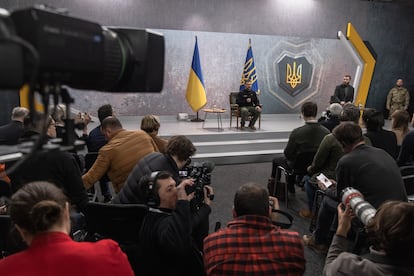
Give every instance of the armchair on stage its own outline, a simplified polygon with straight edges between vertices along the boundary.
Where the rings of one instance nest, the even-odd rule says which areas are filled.
[[[241,116],[240,108],[238,104],[236,103],[237,97],[239,92],[232,92],[229,94],[230,112],[230,129],[232,125],[232,118],[235,117],[236,117],[236,128],[239,128],[239,119]],[[261,113],[260,113],[258,118],[259,128],[260,130],[261,126]],[[252,117],[252,115],[250,112],[247,120],[250,121]],[[262,107],[262,104],[260,104],[260,107]]]

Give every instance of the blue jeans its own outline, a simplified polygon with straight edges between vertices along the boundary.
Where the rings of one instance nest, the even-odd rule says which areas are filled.
[[[309,211],[312,211],[314,202],[314,198],[317,188],[314,184],[310,183],[310,181],[311,177],[309,175],[305,175],[303,179],[304,183],[305,193],[306,191],[307,200]]]
[[[337,207],[339,203],[327,196],[325,196],[321,204],[318,214],[317,224],[314,233],[315,242],[318,244],[325,244],[329,246],[332,235],[332,231],[336,231],[338,223],[337,218]]]

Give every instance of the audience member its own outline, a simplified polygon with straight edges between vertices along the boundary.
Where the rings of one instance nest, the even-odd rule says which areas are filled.
[[[121,275],[134,275],[126,256],[115,242],[110,240],[102,240],[95,243],[84,242],[80,243],[73,241],[68,234],[70,230],[69,205],[67,200],[62,191],[52,184],[45,182],[32,182],[23,187],[13,195],[10,206],[10,215],[24,241],[29,245],[28,249],[0,260],[0,270],[2,275]]]
[[[26,183],[34,181],[49,181],[53,183],[63,190],[69,199],[71,203],[75,205],[78,211],[82,211],[88,202],[88,197],[82,182],[81,173],[77,162],[73,155],[69,153],[55,149],[56,150],[40,150],[35,152],[33,156],[20,165],[15,171],[9,174],[11,181],[11,186],[14,193]],[[34,124],[26,133],[28,139],[34,135],[39,135],[43,122],[41,116],[33,121]],[[47,121],[47,137],[50,138],[56,137],[56,132],[53,118],[49,117]],[[7,164],[8,168],[13,164]]]
[[[321,125],[325,127],[331,132],[340,122],[340,115],[342,110],[342,106],[338,103],[331,103],[326,112],[326,118],[317,120]]]
[[[328,178],[336,180],[335,169],[338,161],[344,154],[342,147],[333,134],[328,134],[322,140],[311,164],[307,169],[309,175],[304,177],[304,186],[307,197],[308,209],[302,209],[299,213],[300,216],[306,218],[310,218],[316,214],[312,214],[315,193],[318,188],[317,181],[317,177],[321,172]],[[358,124],[360,113],[358,109],[352,104],[348,104],[344,106],[340,116],[340,121],[345,122],[349,121]],[[333,197],[336,197],[336,191],[334,187],[325,192],[328,193],[332,192]],[[368,137],[364,137],[366,144],[371,145]]]
[[[273,160],[271,177],[268,186],[270,194],[276,182],[281,179],[275,179],[278,165],[288,169],[293,167],[297,157],[301,153],[307,151],[312,151],[316,152],[322,140],[329,132],[329,130],[319,124],[316,119],[317,113],[317,105],[313,102],[306,102],[302,105],[301,112],[306,125],[294,129],[291,133],[283,154],[278,154]],[[295,192],[293,180],[289,179],[288,183],[288,190],[293,193]]]
[[[404,138],[401,147],[398,158],[397,157],[397,162],[399,166],[408,165],[412,165],[414,162],[414,130],[410,130]]]
[[[335,128],[333,134],[338,141],[342,145],[345,155],[338,162],[336,170],[337,181],[332,180],[336,186],[337,195],[336,200],[328,196],[325,196],[320,206],[316,228],[313,235],[303,235],[304,244],[320,252],[326,252],[329,243],[330,235],[330,228],[334,221],[337,206],[342,190],[347,187],[352,187],[358,190],[363,194],[366,201],[377,208],[384,202],[388,200],[396,200],[407,201],[407,196],[405,190],[403,181],[398,167],[395,161],[391,156],[381,149],[365,145],[361,128],[353,122],[344,122]]]
[[[99,150],[98,156],[95,162],[88,172],[82,176],[83,182],[86,188],[88,189],[98,181],[106,174],[107,174],[113,185],[116,193],[118,193],[122,188],[126,179],[133,168],[142,158],[148,154],[158,150],[157,146],[148,134],[141,130],[132,131],[124,130],[121,123],[116,117],[108,117],[103,120],[101,128],[104,135],[108,143]]]
[[[98,153],[99,151],[107,142],[104,135],[101,131],[101,125],[103,120],[108,117],[113,116],[113,109],[110,104],[106,104],[98,107],[98,117],[100,124],[92,130],[90,132],[86,140],[87,149],[89,153]],[[109,202],[112,198],[112,196],[109,187],[109,177],[105,174],[99,181],[102,195],[104,198],[104,202]],[[89,167],[85,168],[89,170]]]
[[[298,233],[293,231],[283,230],[273,225],[270,218],[273,206],[269,206],[269,194],[266,189],[255,183],[247,183],[239,188],[234,197],[233,220],[228,223],[227,228],[218,231],[209,235],[204,241],[204,259],[207,275],[303,275],[305,268],[304,248]]]
[[[150,177],[143,180],[147,191],[147,204],[152,206],[144,219],[139,236],[139,241],[143,254],[141,262],[142,266],[140,275],[204,275],[204,269],[201,251],[197,247],[192,236],[192,230],[194,221],[190,206],[190,200],[194,197],[194,193],[187,194],[186,187],[194,185],[193,180],[187,178],[177,186],[175,181],[168,172],[153,172]],[[212,188],[204,185],[205,191],[204,204],[200,207],[199,212],[203,212],[206,216],[211,210],[209,205],[211,203],[207,193],[213,194]]]
[[[15,107],[12,111],[11,121],[7,124],[0,127],[0,145],[11,145],[18,144],[20,138],[24,132],[24,124],[23,124],[25,117],[27,117],[29,113],[29,109],[22,107]]]
[[[236,102],[240,107],[241,119],[241,127],[242,131],[245,127],[245,123],[249,114],[252,114],[252,117],[249,123],[249,128],[255,131],[255,123],[261,112],[261,108],[256,92],[251,90],[252,84],[252,80],[246,80],[244,86],[244,90],[240,91],[237,97]]]
[[[106,104],[101,106],[98,108],[98,117],[100,124],[92,130],[90,132],[86,141],[87,149],[88,147],[88,152],[98,152],[103,146],[107,144],[107,140],[106,140],[104,135],[101,130],[101,125],[104,119],[108,117],[113,116],[113,109],[111,105],[110,104]]]
[[[159,152],[164,153],[166,152],[166,145],[167,147],[168,140],[162,138],[158,136],[158,132],[160,127],[160,120],[158,116],[154,115],[147,115],[142,118],[141,123],[141,129],[149,134],[157,145]]]
[[[171,174],[177,185],[181,182],[181,178],[178,172],[186,166],[191,156],[195,154],[196,149],[191,141],[185,136],[180,135],[171,137],[167,144],[166,153],[164,154],[157,152],[149,154],[139,161],[137,165],[133,169],[129,175],[123,188],[113,200],[114,203],[131,204],[140,204],[145,203],[146,195],[142,193],[142,189],[139,184],[142,177],[156,171],[167,171]]]
[[[340,204],[337,209],[338,213],[338,227],[327,256],[323,275],[388,275],[403,276],[414,275],[414,268],[413,264],[414,256],[414,204],[405,202],[394,201],[390,201],[381,205],[374,218],[368,225],[366,229],[368,235],[371,239],[373,244],[370,248],[370,253],[366,255],[360,256],[347,252],[348,242],[346,238],[351,226],[352,215],[349,204],[343,212]]]
[[[389,112],[389,117],[397,110],[407,110],[407,109],[409,105],[410,99],[408,90],[404,87],[403,86],[403,81],[402,79],[398,79],[395,86],[389,91],[387,98],[386,104],[386,108]]]
[[[336,86],[334,94],[331,98],[330,104],[331,103],[339,103],[343,105],[347,103],[352,103],[354,99],[354,88],[351,84],[350,86],[351,76],[346,74],[343,78],[343,83],[337,86]]]
[[[382,129],[385,123],[383,115],[382,113],[371,108],[365,108],[362,118],[366,128],[365,136],[369,138],[373,146],[382,149],[395,159],[397,158],[398,154],[397,139],[395,133],[391,131]]]
[[[58,105],[50,107],[50,113],[56,124],[56,133],[57,133],[56,137],[63,139],[65,139],[66,132],[65,123],[66,116],[67,114],[66,105],[62,104],[58,104]],[[69,130],[73,132],[73,138],[86,141],[88,137],[88,131],[87,127],[91,120],[91,116],[87,113],[83,113],[79,112],[74,118],[74,129]],[[80,136],[76,133],[75,129],[82,129],[82,135]]]
[[[410,118],[408,112],[404,110],[396,110],[391,116],[391,120],[392,120],[391,124],[392,130],[395,134],[397,139],[397,143],[398,151],[399,153],[404,138],[408,132],[409,130],[409,126]]]

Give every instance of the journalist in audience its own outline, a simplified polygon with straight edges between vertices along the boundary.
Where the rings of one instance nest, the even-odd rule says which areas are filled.
[[[101,130],[105,137],[108,143],[100,149],[96,160],[87,173],[82,176],[84,186],[88,189],[90,188],[106,174],[107,174],[113,185],[115,192],[118,193],[122,188],[129,174],[137,163],[145,156],[159,150],[155,143],[147,133],[141,130],[132,131],[124,129],[120,121],[116,118],[111,116],[104,119],[101,126]]]
[[[194,196],[194,192],[187,193],[187,189],[194,185],[193,179],[186,179],[177,186],[170,173],[166,172],[154,172],[149,176],[145,176],[143,180],[142,186],[146,188],[147,194],[147,204],[151,207],[143,222],[139,236],[140,247],[144,253],[141,258],[142,270],[139,275],[195,275],[204,275],[204,269],[202,256],[201,252],[192,236],[192,229],[194,221],[190,206],[190,202]],[[199,210],[199,216],[207,216],[211,211],[210,206],[211,202],[208,194],[213,195],[212,187],[204,186],[205,191],[204,196],[204,202]]]
[[[395,134],[397,138],[397,142],[398,152],[399,152],[404,138],[407,134],[409,130],[409,126],[410,120],[409,113],[405,110],[396,110],[391,116],[391,120],[392,120],[391,124],[392,130]]]
[[[277,199],[269,197],[268,191],[263,187],[254,183],[247,183],[239,188],[234,197],[233,220],[229,222],[226,228],[211,234],[204,240],[204,259],[207,275],[303,275],[305,268],[304,248],[298,232],[278,229],[280,228],[273,225],[270,217]]]
[[[324,275],[366,275],[375,276],[386,275],[405,276],[414,275],[414,267],[413,263],[414,257],[414,204],[412,203],[397,201],[390,201],[385,203],[381,206],[373,219],[366,227],[367,234],[371,241],[370,253],[365,255],[361,256],[346,252],[348,247],[347,234],[351,228],[352,212],[349,205],[343,210],[343,205],[339,205],[337,209],[338,213],[338,228],[329,249],[324,269]]]
[[[366,128],[366,132],[364,135],[368,137],[374,147],[380,148],[387,152],[392,158],[396,159],[398,155],[397,138],[394,132],[387,130],[383,129],[384,123],[384,117],[382,113],[372,108],[366,108],[363,114],[362,119]]]
[[[11,217],[23,239],[30,246],[27,250],[11,255],[0,261],[0,271],[2,275],[17,275],[21,276],[28,275],[34,276],[39,275],[57,275],[61,276],[68,275],[134,275],[126,256],[115,242],[111,240],[102,240],[95,243],[83,242],[79,243],[72,240],[68,234],[70,230],[69,203],[63,192],[53,184],[45,182],[33,182],[27,184],[14,194],[9,207]]]
[[[24,119],[28,116],[29,112],[28,108],[20,107],[15,107],[12,111],[11,121],[7,124],[0,127],[0,145],[13,145],[18,143],[20,138],[24,132]]]
[[[167,146],[168,140],[162,138],[158,136],[158,132],[160,127],[160,120],[158,116],[154,115],[147,115],[142,118],[140,128],[149,134],[157,145],[159,152],[164,153],[166,152],[166,148]]]

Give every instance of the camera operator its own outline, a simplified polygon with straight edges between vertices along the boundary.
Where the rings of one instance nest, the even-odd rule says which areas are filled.
[[[194,193],[187,194],[186,188],[195,184],[192,179],[185,179],[177,187],[175,181],[170,173],[163,171],[161,172],[154,172],[149,176],[144,176],[141,181],[142,186],[146,188],[147,196],[147,205],[152,206],[144,220],[139,234],[140,244],[143,254],[140,261],[142,265],[140,275],[204,275],[204,268],[201,252],[194,241],[192,234],[193,216],[190,206],[190,201],[194,197]],[[204,204],[198,211],[207,214],[210,212],[210,206],[211,202],[207,194],[213,194],[212,188],[208,186],[204,186],[205,191]]]
[[[348,246],[347,235],[351,227],[351,221],[353,216],[349,203],[343,211],[343,204],[338,206],[338,228],[329,249],[324,269],[324,275],[399,275],[414,275],[414,267],[412,262],[414,259],[414,205],[410,203],[398,201],[388,201],[381,206],[373,219],[366,227],[367,234],[372,240],[372,245],[369,254],[361,256],[346,252]]]
[[[303,275],[305,268],[304,249],[299,234],[293,231],[283,230],[272,224],[271,216],[273,208],[277,208],[277,199],[269,196],[267,189],[256,183],[247,183],[240,187],[234,196],[233,220],[229,222],[226,228],[211,234],[204,240],[204,258],[207,275]]]
[[[181,182],[181,178],[179,172],[181,170],[186,166],[189,159],[196,151],[196,149],[191,141],[186,137],[181,135],[179,136],[174,136],[169,139],[167,146],[166,153],[164,154],[158,152],[152,153],[146,156],[141,160],[137,164],[129,175],[123,188],[113,200],[114,203],[129,204],[145,203],[145,196],[142,192],[142,190],[139,186],[139,182],[142,177],[154,171],[167,171],[172,174],[173,179],[176,181],[177,185]]]
[[[155,171],[166,171],[170,173],[177,185],[181,183],[180,170],[184,169],[191,157],[196,151],[196,149],[191,141],[185,136],[182,135],[178,136],[174,136],[169,139],[167,146],[166,153],[162,154],[158,152],[147,155],[136,165],[128,177],[126,183],[122,189],[114,199],[112,203],[123,204],[141,204],[146,203],[146,198],[145,187],[141,187],[142,182],[139,180],[144,176],[150,174]],[[203,240],[208,234],[209,230],[209,225],[208,214],[200,213],[198,210],[193,213],[193,230],[195,238],[200,249],[202,248]]]

